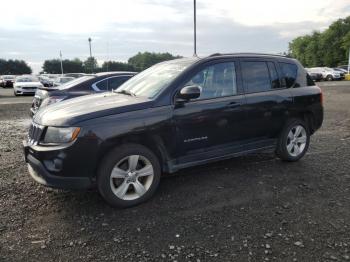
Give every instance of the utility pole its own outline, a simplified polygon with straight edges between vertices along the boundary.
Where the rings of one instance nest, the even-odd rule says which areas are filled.
[[[60,58],[61,72],[62,77],[63,75],[63,68],[62,57],[62,53],[60,49]]]
[[[194,56],[197,56],[197,52],[196,41],[196,0],[194,0]]]

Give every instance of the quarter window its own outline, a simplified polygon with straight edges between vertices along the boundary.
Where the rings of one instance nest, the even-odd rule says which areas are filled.
[[[289,63],[287,63],[279,62],[280,67],[282,72],[282,86],[285,87],[289,88],[293,86],[296,80],[297,76],[297,66],[293,64]]]
[[[185,86],[194,85],[199,86],[201,90],[201,94],[198,100],[214,98],[228,96],[237,95],[236,74],[235,66],[234,62],[229,62],[227,63],[221,63],[209,66],[204,69],[195,75],[191,80],[187,82]]]
[[[268,68],[266,62],[254,61],[247,61],[241,63],[242,70],[242,74],[244,86],[247,93],[251,93],[267,91],[271,89],[271,85]]]

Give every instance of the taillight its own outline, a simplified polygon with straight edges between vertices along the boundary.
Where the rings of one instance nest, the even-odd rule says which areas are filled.
[[[320,91],[320,102],[323,107],[323,93],[321,88],[319,87],[318,87]]]

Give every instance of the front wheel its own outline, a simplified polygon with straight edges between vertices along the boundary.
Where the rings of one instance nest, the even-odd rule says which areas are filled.
[[[102,161],[99,170],[97,180],[98,189],[100,193],[107,202],[114,207],[130,207],[146,201],[154,194],[159,184],[161,172],[160,164],[158,159],[150,150],[143,146],[134,144],[130,144],[126,145],[123,145],[111,151]]]
[[[297,119],[293,119],[288,121],[279,138],[276,152],[278,157],[285,161],[291,161],[289,162],[297,161],[304,156],[308,149],[310,141],[310,135],[309,130],[306,124],[303,120]]]
[[[331,75],[329,75],[326,77],[327,81],[333,81],[333,76]]]

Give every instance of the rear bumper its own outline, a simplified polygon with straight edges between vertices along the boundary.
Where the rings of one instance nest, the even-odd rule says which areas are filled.
[[[45,168],[43,164],[30,153],[29,147],[27,142],[23,140],[23,144],[25,159],[27,163],[29,173],[34,180],[39,183],[46,186],[54,188],[69,189],[87,189],[93,187],[93,183],[89,177],[68,177],[58,176],[51,173]]]

